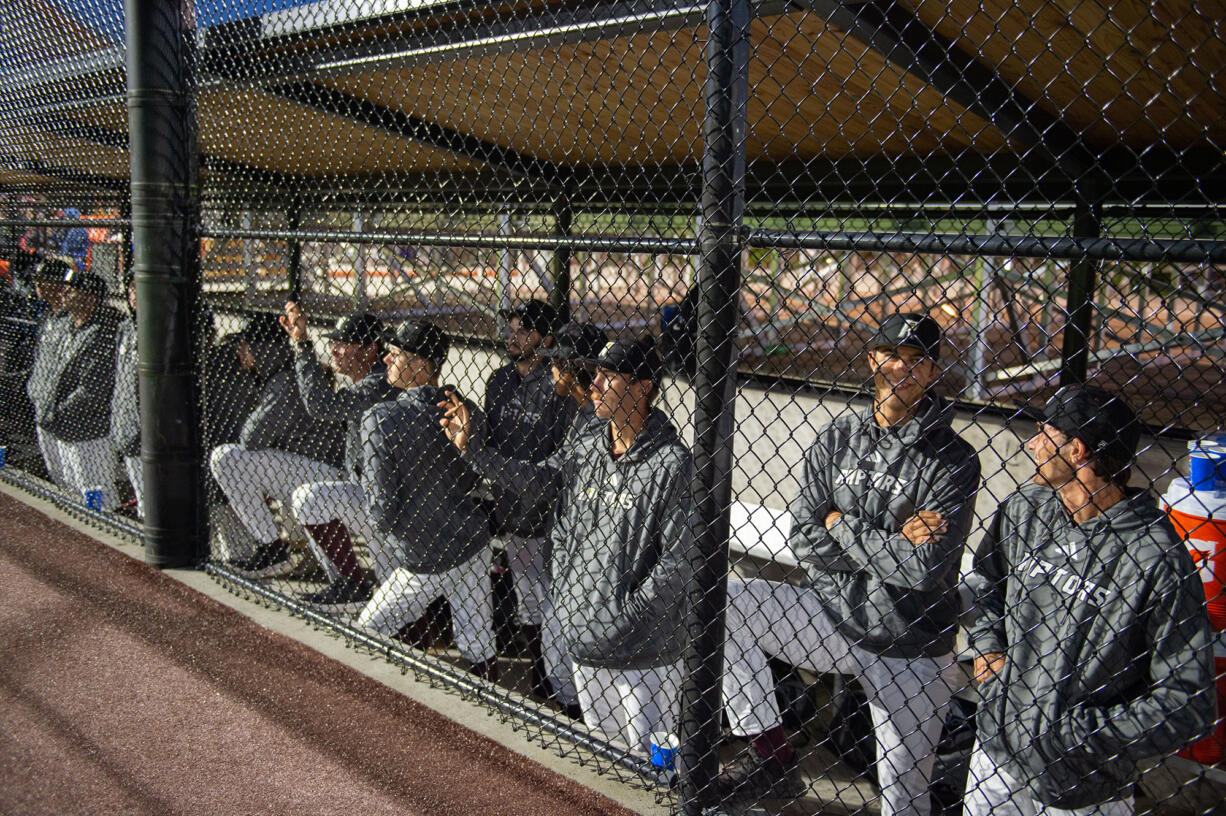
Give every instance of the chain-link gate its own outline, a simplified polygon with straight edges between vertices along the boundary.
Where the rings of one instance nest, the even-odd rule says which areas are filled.
[[[501,712],[562,753],[579,746],[609,772],[654,787],[686,813],[1218,813],[1226,788],[1226,362],[1225,97],[1226,9],[1205,3],[1039,3],[618,0],[532,3],[204,0],[193,2],[18,0],[0,26],[1,477],[111,529],[144,536],[152,564],[199,563],[233,589],[281,606]]]

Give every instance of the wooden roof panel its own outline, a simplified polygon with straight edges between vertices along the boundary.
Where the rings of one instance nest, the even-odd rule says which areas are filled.
[[[0,154],[5,154],[25,162],[78,171],[82,173],[119,178],[126,178],[128,174],[128,153],[126,149],[99,145],[85,140],[43,131],[31,126],[6,124],[0,127]]]

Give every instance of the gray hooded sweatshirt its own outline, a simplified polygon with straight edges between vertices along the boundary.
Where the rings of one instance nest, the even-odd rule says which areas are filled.
[[[1189,554],[1147,492],[1138,491],[1082,525],[1075,523],[1054,490],[1030,484],[1006,499],[976,552],[972,584],[976,597],[975,621],[969,644],[978,654],[1002,653],[1007,657],[1002,671],[982,685],[977,728],[983,749],[1013,777],[1028,784],[1035,800],[1064,809],[1084,807],[1128,796],[1137,777],[1137,761],[1170,753],[1211,732],[1216,718],[1213,660],[1203,588]]]
[[[444,391],[436,386],[421,386],[401,392],[397,400],[379,403],[367,412],[362,423],[363,463],[360,476],[372,525],[397,551],[394,566],[419,573],[438,574],[465,563],[490,544],[489,518],[472,495],[478,478],[461,459],[440,424]]]
[[[114,380],[116,330],[120,316],[110,307],[99,305],[89,320],[81,326],[75,326],[69,317],[55,332],[56,347],[46,369],[47,398],[36,418],[38,425],[58,439],[70,443],[100,439],[109,435],[110,409]]]
[[[121,455],[125,457],[139,456],[141,448],[141,432],[138,397],[138,379],[136,337],[136,324],[133,318],[127,317],[120,323],[117,334],[113,396],[111,404],[110,435],[112,442]]]
[[[342,467],[344,426],[337,422],[315,420],[308,415],[299,394],[292,369],[292,352],[284,342],[249,342],[249,348],[256,362],[256,372],[262,382],[260,395],[256,406],[244,421],[239,437],[239,443],[248,450],[276,449],[300,455],[338,468]]]
[[[860,413],[841,416],[822,429],[804,461],[799,493],[790,508],[795,521],[789,541],[807,572],[809,583],[842,633],[859,646],[879,655],[902,658],[937,657],[951,653],[961,605],[956,589],[962,551],[972,522],[981,469],[974,449],[950,428],[951,408],[931,396],[922,403],[915,418],[901,426],[881,427],[876,423],[872,407]],[[939,540],[916,547],[901,534],[903,523],[920,509],[941,513],[949,527]],[[832,510],[843,514],[827,531],[824,520]]]
[[[60,354],[60,349],[70,327],[70,319],[65,311],[49,312],[43,318],[39,328],[30,373],[26,386],[27,394],[32,404],[36,423],[42,425],[42,419],[50,412],[54,396],[54,386],[53,373]]]
[[[557,517],[549,537],[552,548],[552,600],[572,657],[581,664],[614,669],[642,669],[670,664],[681,658],[684,641],[685,586],[689,572],[687,553],[690,543],[690,457],[665,414],[653,408],[646,426],[629,450],[615,461],[610,453],[609,422],[582,414],[560,450],[543,464],[504,467],[484,453],[473,451],[473,459],[484,475],[507,490],[532,496],[560,488]]]
[[[358,480],[362,464],[361,423],[365,412],[379,403],[396,399],[400,391],[386,381],[386,365],[377,361],[369,373],[358,382],[342,387],[335,387],[332,372],[320,363],[311,348],[298,348],[295,357],[295,372],[298,390],[307,413],[315,419],[347,424],[344,457],[345,467],[354,480]]]

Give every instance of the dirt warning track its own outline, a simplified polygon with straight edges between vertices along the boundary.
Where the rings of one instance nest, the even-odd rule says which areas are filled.
[[[0,813],[43,814],[459,814],[625,814],[629,811],[368,678],[289,639],[263,629],[232,610],[6,496],[0,495],[0,778]]]

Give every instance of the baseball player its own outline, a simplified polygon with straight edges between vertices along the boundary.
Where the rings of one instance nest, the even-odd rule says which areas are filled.
[[[49,306],[40,324],[30,373],[26,387],[34,412],[37,442],[50,478],[58,486],[67,489],[68,485],[59,456],[59,449],[54,437],[37,422],[38,417],[50,410],[53,397],[52,373],[59,357],[59,349],[69,327],[69,317],[63,302],[63,279],[71,267],[69,262],[54,258],[49,258],[37,263],[31,274],[37,297]]]
[[[799,794],[795,755],[781,726],[768,659],[775,658],[815,671],[855,675],[867,693],[876,738],[882,814],[925,816],[929,811],[929,779],[954,678],[953,645],[960,604],[956,588],[961,554],[971,522],[980,472],[976,453],[950,426],[952,411],[928,391],[939,377],[940,328],[931,318],[917,314],[893,314],[883,322],[869,352],[874,384],[874,404],[862,413],[841,416],[820,430],[804,461],[800,492],[790,508],[795,522],[789,539],[808,575],[803,587],[763,580],[728,582],[725,694],[726,711],[734,734],[748,738],[751,746],[719,775],[705,797],[738,805],[762,798],[789,797]]]
[[[346,479],[304,483],[294,490],[291,501],[293,515],[303,527],[319,563],[325,567],[330,586],[303,597],[305,603],[323,611],[355,611],[369,600],[374,586],[359,565],[347,532],[351,530],[365,538],[372,550],[376,580],[384,578],[386,558],[377,552],[379,539],[369,524],[359,478],[362,452],[361,423],[364,413],[376,404],[396,398],[398,391],[387,382],[382,345],[385,329],[381,321],[369,313],[352,314],[338,320],[334,329],[325,335],[329,343],[331,370],[319,363],[308,335],[306,318],[297,304],[289,301],[280,320],[296,350],[294,368],[298,391],[308,414],[314,419],[346,423],[345,456]],[[332,372],[345,376],[351,384],[336,386]]]
[[[557,317],[553,307],[540,300],[530,300],[508,314],[507,364],[494,371],[487,382],[484,401],[485,419],[485,442],[503,456],[530,462],[542,462],[558,448],[574,415],[575,403],[557,392],[541,353],[552,347]],[[547,586],[544,537],[548,526],[548,506],[536,514],[517,513],[518,497],[495,484],[491,485],[494,531],[505,550],[517,597],[520,628],[526,639],[532,659],[532,685],[537,694],[549,691],[543,664],[541,626]]]
[[[1037,433],[1025,444],[1037,467],[1036,478],[1002,503],[974,558],[975,619],[969,635],[981,697],[977,718],[978,740],[971,757],[963,811],[970,816],[1037,816],[1041,814],[1124,816],[1133,812],[1132,790],[1141,760],[1170,753],[1211,732],[1216,720],[1213,661],[1203,588],[1190,555],[1148,492],[1126,486],[1140,431],[1136,416],[1121,398],[1081,385],[1061,389],[1047,403]]]
[[[114,477],[116,464],[114,450],[109,439],[110,409],[114,380],[116,330],[120,316],[102,301],[106,293],[106,283],[97,275],[79,271],[74,264],[65,264],[62,282],[62,305],[67,317],[54,334],[55,346],[47,349],[52,356],[41,373],[46,390],[35,403],[37,424],[54,442],[65,487],[81,496],[92,490],[101,491],[100,509],[112,510],[117,504]]]
[[[130,281],[126,288],[129,315],[123,318],[118,327],[117,334],[114,379],[115,383],[111,403],[109,435],[112,443],[122,459],[136,498],[138,518],[144,519],[143,467],[140,459],[141,443],[141,429],[138,396],[136,294],[134,281]]]
[[[363,455],[360,478],[369,519],[379,541],[387,573],[358,617],[357,626],[391,638],[422,617],[433,602],[443,596],[450,603],[456,644],[474,675],[494,682],[498,677],[490,581],[490,521],[472,493],[478,479],[464,463],[439,424],[441,413],[437,406],[445,394],[437,383],[451,341],[439,328],[428,322],[405,321],[386,340],[387,383],[400,390],[396,400],[377,404],[366,413],[361,428]]]
[[[652,731],[674,731],[683,642],[684,588],[688,576],[690,457],[668,418],[653,405],[663,369],[652,338],[637,341],[611,343],[591,362],[595,369],[592,390],[596,420],[576,429],[559,453],[531,474],[515,468],[483,473],[508,488],[529,495],[561,487],[557,516],[549,536],[552,547],[551,603],[571,660],[572,674],[585,724],[610,739],[620,739],[636,751],[649,752]],[[457,446],[468,448],[463,422],[447,426]]]
[[[473,416],[464,402],[454,394],[449,394],[446,402],[439,404],[445,411],[443,423],[470,463],[482,474],[491,474],[520,489],[518,515],[551,523],[558,499],[556,476],[563,466],[562,455],[566,442],[546,460],[539,463],[507,457],[483,442],[484,434],[470,434],[473,423],[484,423],[484,416]],[[595,413],[591,390],[594,372],[591,361],[601,353],[608,341],[604,333],[592,324],[570,323],[557,332],[554,343],[538,353],[549,362],[555,394],[574,403],[574,418],[567,432],[566,440],[572,440],[593,423],[606,424]],[[532,693],[539,698],[556,700],[566,712],[577,719],[581,717],[573,681],[569,654],[561,638],[560,624],[552,610],[552,601],[546,584],[541,609],[540,640],[529,642],[532,659]],[[544,556],[544,572],[548,581],[548,552]],[[510,507],[504,504],[504,513],[512,514]],[[511,496],[503,491],[504,501]]]
[[[261,388],[258,404],[244,422],[238,442],[219,445],[210,453],[210,469],[236,515],[256,545],[247,557],[232,557],[228,564],[237,572],[251,578],[277,577],[289,573],[295,567],[288,545],[282,538],[267,500],[272,498],[289,508],[293,489],[306,482],[343,481],[342,460],[344,426],[339,423],[313,420],[305,411],[293,374],[293,355],[276,316],[264,313],[251,316],[242,330],[235,351],[242,366],[260,378]]]

